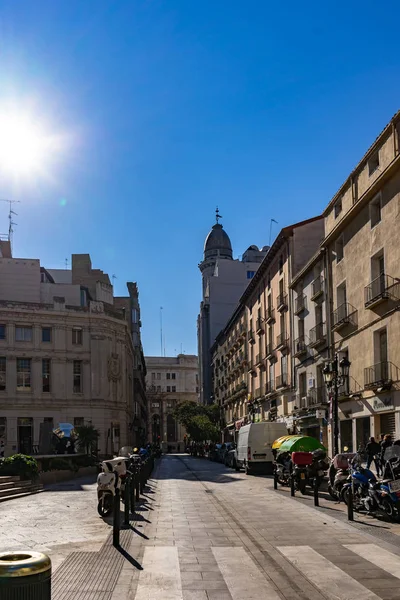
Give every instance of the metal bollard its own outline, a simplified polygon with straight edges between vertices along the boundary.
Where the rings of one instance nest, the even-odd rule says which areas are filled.
[[[277,490],[278,488],[278,482],[277,473],[275,469],[274,476],[274,490]]]
[[[135,474],[133,473],[131,477],[130,486],[130,508],[132,513],[136,512],[135,511]]]
[[[140,498],[140,467],[138,467],[136,472],[135,475],[135,491],[136,501],[139,502]]]
[[[29,550],[27,551],[14,551],[0,554],[0,598],[3,600],[51,600],[51,560],[47,555]]]
[[[319,506],[318,486],[318,481],[317,477],[315,477],[313,483],[314,501],[314,506]]]
[[[124,507],[124,527],[129,527],[130,521],[129,523],[130,515],[130,479],[131,478],[127,477],[125,485],[125,491],[124,498],[125,502]]]
[[[113,513],[113,547],[119,547],[120,543],[120,491],[118,487],[115,492],[114,500]]]
[[[353,493],[352,486],[349,486],[348,500],[347,507],[348,520],[353,521],[354,519],[353,500]]]
[[[142,464],[140,470],[140,479],[139,477],[140,483],[140,493],[142,494],[144,491],[144,464]]]
[[[295,495],[295,479],[293,473],[292,473],[290,477],[290,482],[291,496],[294,497]]]

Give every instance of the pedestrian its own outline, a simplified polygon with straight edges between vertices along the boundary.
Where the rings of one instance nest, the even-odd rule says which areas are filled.
[[[380,465],[382,473],[383,474],[384,474],[384,470],[385,462],[384,456],[387,448],[388,448],[393,445],[392,436],[389,434],[385,434],[383,440],[380,445],[381,449],[380,456]]]
[[[373,436],[368,439],[369,440],[366,446],[367,460],[367,469],[370,469],[371,464],[373,459],[375,465],[376,471],[378,478],[380,475],[380,469],[379,456],[381,448],[380,443],[376,442]]]

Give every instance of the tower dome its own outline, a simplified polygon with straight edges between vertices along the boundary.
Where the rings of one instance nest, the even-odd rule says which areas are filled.
[[[224,230],[222,224],[216,223],[212,228],[206,239],[204,247],[204,261],[214,257],[219,257],[228,259],[232,259],[232,248],[229,236]]]
[[[232,259],[232,248],[229,236],[224,230],[222,224],[218,223],[221,216],[217,207],[216,212],[216,224],[214,224],[205,241],[204,250],[204,260],[210,260],[208,259],[219,257],[227,259]]]

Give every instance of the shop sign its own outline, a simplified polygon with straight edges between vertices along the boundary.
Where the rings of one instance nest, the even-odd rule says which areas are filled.
[[[316,419],[324,419],[326,415],[326,413],[325,409],[317,409],[315,415]]]
[[[379,412],[381,411],[394,410],[394,406],[392,403],[392,399],[391,396],[389,396],[380,398],[376,397],[375,396],[372,400],[372,404],[374,411]]]

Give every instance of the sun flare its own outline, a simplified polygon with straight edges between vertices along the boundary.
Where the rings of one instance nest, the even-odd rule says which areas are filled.
[[[45,168],[48,161],[51,157],[53,142],[52,138],[43,130],[41,126],[26,116],[7,113],[0,114],[0,170],[11,172],[15,174],[30,174]]]

